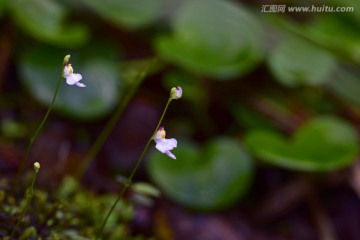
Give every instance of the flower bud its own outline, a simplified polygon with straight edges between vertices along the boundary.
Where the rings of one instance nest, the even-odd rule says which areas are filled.
[[[38,172],[40,168],[40,166],[39,162],[35,162],[34,164],[34,168],[35,172]]]
[[[64,58],[64,63],[63,61],[64,66],[68,61],[69,63],[70,56],[71,55],[66,55]]]
[[[178,87],[174,87],[171,89],[171,93],[170,94],[172,99],[180,99],[182,96],[182,89],[179,85]]]

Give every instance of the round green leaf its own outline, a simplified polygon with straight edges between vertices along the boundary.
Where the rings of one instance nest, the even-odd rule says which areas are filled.
[[[256,20],[243,6],[234,4],[230,2],[217,0],[194,0],[190,1],[186,1],[180,9],[173,20],[173,35],[169,36],[161,36],[156,39],[155,44],[157,51],[163,56],[169,60],[189,70],[220,78],[226,78],[247,73],[258,63],[262,55],[262,49],[260,41],[261,37],[261,31],[260,26]]]
[[[276,79],[283,84],[289,86],[296,86],[301,84],[308,85],[319,85],[327,81],[331,75],[332,72],[335,67],[335,61],[332,55],[324,50],[304,40],[293,38],[288,38],[281,43],[268,59],[268,64]]]
[[[125,26],[131,28],[135,28],[142,27],[151,23],[159,17],[161,8],[164,0],[107,0],[103,1],[93,0],[83,0],[83,2],[93,9],[95,12],[105,19],[114,23],[120,26]]]
[[[76,24],[71,24],[65,27],[63,23],[67,13],[65,8],[55,1],[51,0],[11,0],[9,4],[12,16],[17,25],[33,37],[41,41],[45,41],[52,44],[61,46],[70,47],[79,46],[88,41],[89,37],[88,29],[84,25]]]
[[[148,163],[148,168],[150,176],[168,197],[181,204],[188,207],[200,210],[207,210],[224,208],[235,202],[246,193],[251,183],[253,172],[253,165],[250,157],[236,141],[226,138],[221,138],[210,143],[202,150],[192,143],[183,141],[179,141],[178,149],[172,151],[178,159],[174,161],[167,156],[155,150],[151,153]]]
[[[335,170],[347,166],[353,162],[358,151],[357,146],[358,140],[355,129],[346,123],[338,119],[330,117],[319,117],[305,124],[299,129],[291,140],[287,140],[282,136],[274,132],[257,130],[252,132],[247,136],[246,141],[253,153],[265,161],[281,167],[292,169],[308,171],[326,171]]]
[[[84,77],[81,81],[87,86],[83,88],[67,85],[65,79],[60,87],[55,104],[55,110],[67,116],[80,119],[91,119],[100,117],[109,112],[117,103],[120,84],[118,69],[113,60],[113,52],[116,51],[107,44],[106,46],[91,46],[70,59],[75,73],[79,73]],[[35,98],[46,106],[50,104],[53,97],[56,85],[62,71],[62,64],[63,58],[67,53],[53,48],[45,47],[36,47],[23,53],[20,59],[20,73],[21,81]]]

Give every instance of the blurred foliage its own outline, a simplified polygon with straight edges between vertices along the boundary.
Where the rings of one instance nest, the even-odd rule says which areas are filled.
[[[292,38],[287,38],[282,41],[277,48],[268,59],[268,63],[270,68],[274,74],[276,79],[285,85],[294,86],[303,84],[306,85],[319,85],[329,80],[335,66],[335,60],[331,54],[324,50],[312,44],[300,39]]]
[[[88,237],[94,236],[99,226],[108,212],[103,210],[106,209],[113,204],[117,196],[113,194],[95,196],[94,193],[83,190],[75,180],[70,177],[65,177],[62,184],[58,189],[57,198],[61,206],[60,210],[61,214],[57,213],[56,216],[61,216],[58,221],[65,223],[72,224],[73,226],[88,232],[87,238]],[[126,226],[133,216],[133,207],[131,203],[120,201],[114,210],[113,214],[110,217],[105,229],[104,230],[109,239],[115,239],[124,238],[126,234]],[[71,229],[69,227],[64,227],[63,229]],[[59,233],[61,233],[62,228],[59,228]],[[74,232],[73,234],[78,234],[80,233]],[[118,224],[122,222],[124,224]]]
[[[117,103],[121,86],[119,79],[119,71],[114,61],[114,49],[110,44],[102,43],[97,43],[79,51],[72,56],[72,60],[77,63],[73,65],[74,72],[83,74],[83,81],[86,85],[86,91],[79,91],[79,89],[64,84],[63,89],[59,92],[55,106],[57,110],[67,116],[82,119],[89,119],[98,117],[103,115],[113,108]],[[58,56],[63,52],[54,48],[39,46],[22,53],[19,64],[20,68],[21,79],[32,94],[40,101],[47,105],[51,102],[56,84],[54,80],[54,76],[61,77],[62,72],[60,59],[57,59],[52,56]]]
[[[253,166],[250,155],[234,140],[227,138],[220,138],[214,140],[206,145],[204,149],[199,149],[195,144],[184,141],[181,141],[181,148],[173,151],[178,160],[174,161],[169,161],[168,157],[154,150],[149,159],[148,166],[150,176],[164,191],[171,199],[188,207],[200,210],[207,210],[220,209],[228,206],[233,203],[240,197],[244,195],[249,188],[253,174]]]
[[[345,101],[347,101],[352,104],[355,104],[356,106],[360,106],[360,98],[359,94],[360,90],[360,84],[359,77],[358,77],[360,73],[359,69],[355,69],[351,70],[347,69],[343,68],[345,69],[337,69],[334,74],[330,82],[326,86],[329,90],[333,92]]]
[[[338,60],[346,60],[354,62],[358,64],[360,63],[359,51],[360,35],[358,29],[360,24],[359,20],[360,14],[356,7],[360,7],[358,2],[352,1],[344,1],[340,7],[354,7],[355,10],[352,12],[327,14],[325,13],[315,15],[304,23],[300,23],[286,16],[280,17],[277,15],[268,15],[267,19],[271,24],[271,26],[277,28],[283,33],[291,33],[308,40],[316,45],[320,49],[328,49],[332,55],[341,58]],[[335,1],[327,1],[329,6],[340,4]]]
[[[103,209],[108,209],[113,203],[117,197],[115,194],[108,194],[98,195],[81,187],[78,182],[68,175],[59,186],[54,195],[50,196],[47,192],[37,189],[35,189],[33,203],[26,214],[18,234],[18,239],[72,239],[77,240],[86,239],[90,239],[96,234],[99,227],[108,212]],[[120,201],[114,210],[104,230],[103,239],[139,239],[137,240],[147,239],[140,236],[129,237],[128,223],[133,218],[134,210],[134,205],[126,201]],[[16,202],[15,197],[9,194],[5,197],[1,198],[1,212],[9,215],[9,219],[2,219],[1,229],[1,233],[10,232],[15,224],[18,215],[25,203],[23,198],[20,202]]]
[[[82,45],[89,40],[89,36],[88,29],[82,24],[63,24],[66,17],[67,11],[65,7],[57,2],[52,0],[13,0],[8,2],[11,15],[17,25],[30,35],[39,40],[66,47],[74,47]]]
[[[261,35],[261,30],[260,25],[252,15],[243,7],[238,7],[227,1],[201,0],[196,0],[192,1],[186,1],[180,8],[171,21],[173,30],[173,34],[158,37],[154,43],[158,52],[167,59],[189,70],[211,76],[221,79],[245,74],[255,67],[261,58],[262,52],[262,47],[260,43]]]
[[[136,28],[143,27],[152,23],[158,18],[161,13],[161,8],[164,2],[164,0],[120,0],[115,1],[111,0],[102,1],[92,0],[81,0],[103,18],[111,22],[120,26],[124,26],[130,28]]]
[[[167,90],[177,84],[184,88],[183,103],[170,112],[175,119],[167,120],[179,136],[198,139],[204,147],[200,148],[194,141],[179,140],[179,147],[173,151],[179,160],[172,161],[155,150],[149,157],[148,172],[152,179],[168,197],[185,206],[200,210],[222,209],[237,202],[251,186],[254,173],[253,156],[274,165],[300,171],[333,171],[350,165],[358,152],[357,134],[350,120],[357,119],[360,105],[360,81],[359,77],[360,55],[360,2],[356,0],[346,1],[323,1],[327,5],[353,6],[356,11],[349,13],[276,14],[270,13],[260,13],[262,7],[253,3],[244,4],[228,0],[108,0],[104,1],[90,0],[75,1],[45,0],[0,0],[0,16],[4,26],[9,23],[11,30],[0,37],[11,35],[15,54],[14,61],[20,84],[26,88],[30,95],[44,106],[48,106],[52,98],[57,78],[61,76],[62,58],[69,53],[75,72],[82,74],[86,89],[80,89],[63,84],[56,101],[55,110],[66,118],[88,121],[94,121],[102,117],[109,116],[133,82],[135,65],[146,62],[153,55],[161,57],[159,67],[152,72],[158,74],[144,86],[152,90],[162,84]],[[67,210],[59,213],[62,219],[53,218],[55,222],[65,221],[69,226],[80,225],[85,228],[103,216],[103,209],[112,203],[113,196],[93,196],[89,193],[70,191],[66,196],[63,184],[59,191],[59,196]],[[284,131],[293,132],[292,127],[282,126],[284,117],[291,126],[291,119],[310,120],[296,130],[292,138],[284,138]],[[108,225],[108,236],[123,233],[124,225],[116,226],[115,221],[123,217],[118,211]],[[23,134],[20,125],[12,124],[6,133],[11,137]],[[345,109],[356,109],[346,116],[341,116]],[[59,232],[54,232],[53,239],[62,238]],[[72,181],[66,180],[66,184],[77,189]],[[140,189],[155,195],[157,190]],[[75,232],[71,230],[65,234],[73,236]],[[34,229],[28,229],[27,234],[33,234]],[[242,148],[243,133],[246,145]],[[227,137],[218,138],[219,132]],[[86,215],[87,223],[81,216]],[[320,117],[324,113],[330,117]],[[136,49],[139,45],[145,49]]]
[[[1,129],[1,133],[7,138],[13,139],[18,138],[23,138],[26,134],[26,126],[21,123],[13,121],[10,119],[5,119],[0,123]]]
[[[5,11],[5,6],[6,8],[5,3],[6,5],[6,0],[0,0],[0,18],[2,16],[4,11]]]
[[[262,131],[260,130],[251,132],[247,137],[246,142],[255,154],[264,160],[273,164],[291,169],[295,169],[307,171],[327,171],[336,169],[347,166],[354,161],[358,150],[358,141],[355,129],[343,121],[329,117],[323,117],[314,119],[299,128],[291,140],[287,141],[276,132]]]
[[[132,193],[132,200],[135,202],[145,206],[151,206],[155,203],[154,202],[153,198],[157,198],[161,196],[160,190],[154,186],[148,183],[142,182],[136,182],[138,183],[134,183],[131,187]]]

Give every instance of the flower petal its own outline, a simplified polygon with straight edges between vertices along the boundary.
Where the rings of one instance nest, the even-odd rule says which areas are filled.
[[[86,85],[80,82],[75,82],[75,85],[79,87],[86,87]]]
[[[165,151],[166,155],[174,159],[176,159],[175,155],[170,152],[171,151],[166,151],[166,153]]]
[[[178,147],[177,146],[177,140],[174,138],[170,138],[172,139],[164,139],[164,141],[165,141],[174,148]]]
[[[70,75],[66,77],[66,80],[67,84],[71,85],[75,85],[74,84],[82,79],[82,75],[80,74],[73,73],[75,74],[70,74]]]
[[[160,152],[165,153],[167,153],[165,152],[173,149],[173,148],[177,147],[177,140],[173,138],[171,139],[167,139],[157,140],[156,142],[156,146],[155,146]]]
[[[63,71],[63,76],[66,78],[71,75],[73,74],[73,69],[70,63],[66,63]]]

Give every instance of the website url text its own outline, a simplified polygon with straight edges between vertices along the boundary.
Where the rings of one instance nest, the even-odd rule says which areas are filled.
[[[314,12],[315,13],[326,12],[330,13],[343,12],[354,12],[354,7],[349,6],[337,7],[324,5],[320,6],[310,5],[312,6],[297,6],[277,5],[262,5],[262,7],[261,12],[268,13],[279,13],[292,12],[296,13],[299,12],[310,13]]]

